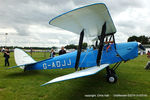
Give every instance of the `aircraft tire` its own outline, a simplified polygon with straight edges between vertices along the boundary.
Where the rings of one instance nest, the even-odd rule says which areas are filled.
[[[106,80],[107,78],[107,82],[112,83],[116,83],[118,78],[117,79],[117,75],[115,74],[109,74],[108,76],[107,74]]]

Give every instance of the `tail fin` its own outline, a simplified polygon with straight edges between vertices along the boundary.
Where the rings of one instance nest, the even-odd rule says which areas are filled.
[[[15,63],[16,61],[17,66],[20,66],[20,68],[24,69],[24,66],[21,65],[33,64],[31,63],[36,63],[36,61],[30,56],[22,50],[17,48],[14,50]]]

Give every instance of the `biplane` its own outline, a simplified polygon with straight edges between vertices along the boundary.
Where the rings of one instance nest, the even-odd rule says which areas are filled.
[[[137,42],[120,43],[116,43],[114,34],[116,33],[116,29],[109,12],[105,4],[101,3],[97,3],[78,8],[62,14],[56,17],[49,21],[49,24],[54,26],[60,28],[67,30],[79,35],[79,43],[78,48],[76,51],[58,56],[41,61],[36,61],[33,59],[27,54],[22,50],[17,48],[14,51],[15,60],[17,65],[10,68],[14,68],[19,67],[23,69],[24,71],[39,70],[55,69],[74,68],[75,72],[62,76],[55,78],[44,84],[40,86],[42,86],[53,83],[72,79],[78,78],[95,74],[100,71],[104,69],[106,69],[106,78],[109,83],[115,83],[117,80],[116,70],[121,63],[135,58],[138,56],[138,47],[142,48],[142,45]],[[85,36],[87,37],[91,37],[93,39],[94,43],[94,47],[90,48],[83,51],[82,48],[83,41]],[[77,69],[84,67],[87,69],[79,70]],[[112,68],[109,64],[113,64]]]

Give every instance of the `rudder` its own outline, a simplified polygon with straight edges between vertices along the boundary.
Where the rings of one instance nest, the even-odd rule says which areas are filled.
[[[17,65],[17,66],[22,65],[34,63],[36,63],[36,61],[30,56],[25,52],[22,50],[17,48],[15,49],[14,50],[14,55],[15,61]],[[23,67],[19,67],[23,69],[25,68]]]

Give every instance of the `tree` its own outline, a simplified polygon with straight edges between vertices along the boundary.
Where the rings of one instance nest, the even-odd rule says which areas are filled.
[[[88,45],[87,43],[83,43],[82,46],[83,49],[86,49]]]
[[[58,48],[54,46],[50,48],[56,49]]]
[[[138,37],[137,36],[133,36],[128,38],[128,42],[134,41],[138,41]]]
[[[140,41],[139,42],[143,44],[149,44],[149,38],[144,36],[140,36],[139,39]]]
[[[149,37],[147,37],[143,35],[144,36],[138,36],[140,37],[134,36],[128,38],[128,42],[132,41],[136,41],[139,42],[143,44],[149,44],[150,42],[149,41]]]
[[[71,44],[70,45],[66,45],[65,48],[68,49],[77,49],[77,45]]]
[[[77,49],[78,47],[78,45],[70,44],[71,45],[66,45],[65,48],[68,49]],[[88,45],[88,44],[84,42],[82,45],[82,49],[86,49]]]

